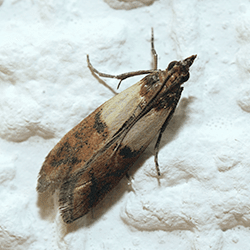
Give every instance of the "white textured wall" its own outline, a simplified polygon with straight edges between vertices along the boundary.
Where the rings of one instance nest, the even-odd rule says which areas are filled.
[[[0,250],[87,249],[113,249],[188,250],[221,249],[230,250],[249,249],[250,243],[250,134],[250,1],[226,1],[110,0],[59,0],[55,1],[35,0],[0,0],[0,208]],[[155,46],[159,56],[159,67],[163,69],[173,60],[179,60],[194,54],[199,54],[191,69],[191,77],[187,83],[175,115],[163,137],[159,158],[163,178],[159,188],[155,175],[152,144],[129,173],[133,176],[132,193],[125,178],[93,212],[67,227],[61,223],[55,197],[38,197],[35,189],[38,173],[46,155],[66,132],[102,103],[112,97],[112,93],[96,81],[86,66],[86,54],[88,53],[93,64],[100,71],[112,74],[151,68],[150,41],[151,26],[155,31]],[[140,78],[134,78],[122,82],[121,90],[125,89]],[[119,81],[107,80],[114,88]]]

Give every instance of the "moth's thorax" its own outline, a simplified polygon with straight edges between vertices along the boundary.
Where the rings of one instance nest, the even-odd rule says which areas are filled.
[[[182,89],[181,85],[188,80],[189,76],[189,68],[192,64],[196,56],[192,56],[182,61],[175,61],[171,62],[165,70],[158,70],[148,75],[141,80],[138,84],[141,86],[140,93],[141,100],[139,105],[141,110],[147,106],[151,103],[151,108],[155,108],[158,111],[169,106],[172,102],[175,103],[175,96],[178,96]]]
[[[140,83],[141,86],[140,95],[146,98],[146,99],[151,97],[156,94],[155,93],[163,88],[167,90],[172,87],[179,85],[180,86],[181,85],[188,80],[189,76],[189,69],[193,62],[196,57],[196,55],[189,57],[182,61],[175,61],[171,62],[165,70],[158,70],[148,75],[141,80]]]

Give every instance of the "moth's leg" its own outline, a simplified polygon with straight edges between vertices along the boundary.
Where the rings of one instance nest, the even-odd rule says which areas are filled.
[[[90,62],[89,57],[87,54],[87,60],[88,66],[93,75],[95,75],[95,73],[102,77],[113,78],[119,79],[120,81],[117,88],[118,89],[122,81],[127,78],[138,75],[147,74],[155,72],[157,70],[142,70],[131,72],[124,73],[119,75],[112,75],[104,73],[102,73],[98,71],[94,68]]]
[[[93,76],[103,85],[110,90],[113,94],[117,95],[118,93],[103,80],[98,76],[99,74],[99,72],[98,71],[94,69],[89,60],[89,56],[87,54],[87,60],[88,66]]]
[[[127,171],[126,176],[126,177],[130,184],[131,184],[131,178],[128,173]]]
[[[132,181],[133,177],[132,179],[128,173],[127,171],[126,176],[126,177],[128,181],[128,185],[130,189],[134,192],[135,192],[135,191],[132,185]]]
[[[151,51],[153,58],[153,70],[157,70],[158,64],[158,56],[154,47],[154,31],[152,27],[151,29]]]
[[[92,207],[90,211],[91,211],[91,218],[94,219],[95,218],[94,213],[94,211]]]
[[[155,159],[155,165],[158,176],[159,178],[160,176],[161,175],[159,166],[158,161],[158,157],[160,142],[162,137],[162,133],[163,134],[173,115],[175,110],[175,108],[173,108],[170,113],[160,130],[157,141],[155,145],[155,156],[154,161]]]

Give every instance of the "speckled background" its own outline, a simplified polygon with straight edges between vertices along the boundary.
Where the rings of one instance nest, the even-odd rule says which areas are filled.
[[[0,195],[0,250],[82,249],[161,250],[217,249],[234,250],[249,249],[250,227],[250,158],[249,154],[250,140],[250,5],[250,1],[213,1],[123,0],[61,1],[26,0],[22,1],[2,0],[0,4]],[[86,54],[90,55],[91,63],[100,71],[113,74],[151,68],[150,39],[151,27],[154,27],[155,45],[159,58],[159,68],[165,69],[172,60],[180,60],[194,54],[199,55],[191,69],[191,76],[185,87],[175,115],[164,134],[159,155],[160,168],[163,175],[160,188],[157,183],[153,155],[154,141],[131,170],[132,182],[130,187],[126,178],[89,214],[69,226],[63,224],[58,212],[57,196],[39,197],[36,192],[37,175],[45,157],[62,136],[102,103],[112,97],[112,93],[98,82],[90,73],[86,63]],[[123,81],[120,91],[138,81],[140,76]],[[108,79],[104,80],[115,88],[118,80]]]

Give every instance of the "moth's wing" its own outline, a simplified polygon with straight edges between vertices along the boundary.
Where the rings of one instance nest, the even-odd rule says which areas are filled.
[[[85,165],[92,156],[105,145],[129,118],[133,115],[134,111],[138,106],[141,100],[139,97],[140,81],[118,95],[112,98],[98,108],[63,137],[51,151],[46,158],[40,171],[38,177],[37,192],[43,192],[49,189],[52,193],[56,188],[62,184],[64,179],[73,174],[80,169],[85,169]]]
[[[128,131],[124,130],[119,136],[119,137],[106,147],[99,151],[87,165],[85,169],[79,169],[79,171],[69,176],[61,186],[59,200],[60,208],[64,222],[70,223],[88,213],[90,209],[97,205],[114,186],[116,186],[121,179],[142,153],[160,130],[169,115],[171,115],[177,104],[181,94],[181,89],[180,89],[166,97],[166,107],[162,103],[162,109],[157,110],[153,108],[133,125]],[[118,149],[116,150],[119,139],[126,133]]]
[[[115,187],[130,167],[139,156],[127,159],[123,159],[123,157],[117,153],[113,154],[116,145],[115,143],[108,148],[95,158],[93,162],[83,171],[79,170],[78,172],[71,175],[64,182],[60,189],[59,200],[60,208],[63,220],[67,223],[70,223],[88,213],[90,209],[97,205],[113,187]]]
[[[85,162],[89,159],[95,150],[97,150],[101,144],[105,144],[107,132],[107,127],[99,120],[99,116],[101,109],[99,108],[96,110],[65,135],[56,145],[50,152],[47,156],[43,164],[39,174],[38,183],[37,188],[38,192],[43,192],[48,189],[53,192],[61,183],[64,178],[79,168],[79,166],[84,166]]]

